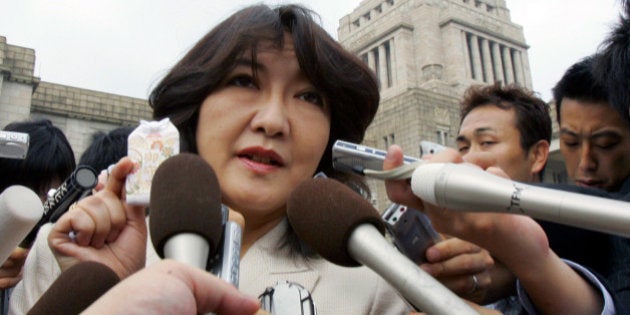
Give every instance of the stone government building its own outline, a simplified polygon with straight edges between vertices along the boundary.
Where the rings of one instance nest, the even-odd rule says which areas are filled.
[[[374,121],[368,130],[364,144],[383,149],[394,143],[399,144],[407,155],[419,156],[419,141],[426,140],[452,147],[459,128],[459,101],[465,89],[474,84],[491,84],[496,81],[518,84],[532,90],[532,84],[526,43],[522,27],[512,22],[505,0],[364,0],[354,11],[341,19],[337,38],[346,47],[362,58],[378,76],[381,92],[381,105]],[[547,181],[567,181],[564,167],[555,140],[552,146],[553,153],[546,173]],[[370,180],[370,184],[376,207],[384,211],[388,202],[381,181]]]
[[[420,140],[427,140],[453,147],[459,124],[458,101],[467,87],[473,84],[488,84],[498,81],[517,84],[532,89],[532,84],[526,43],[522,27],[512,22],[505,0],[363,0],[355,10],[341,19],[338,31],[338,39],[343,45],[363,59],[377,75],[381,91],[381,105],[374,121],[367,132],[364,144],[382,149],[393,143],[401,144],[406,154],[418,157]],[[8,44],[5,37],[0,38],[0,128],[12,121],[34,118],[48,118],[66,133],[78,157],[89,143],[91,133],[98,131],[107,131],[122,125],[136,125],[140,119],[151,119],[151,110],[145,100],[45,82],[34,76],[35,50]],[[555,139],[545,180],[559,182],[566,181],[566,175]],[[371,180],[373,202],[378,209],[384,210],[388,203],[382,182]],[[554,125],[554,140],[558,128]]]

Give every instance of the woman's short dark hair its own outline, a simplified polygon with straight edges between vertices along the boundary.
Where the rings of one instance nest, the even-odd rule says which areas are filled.
[[[308,79],[324,97],[331,110],[330,138],[316,172],[322,171],[328,176],[349,184],[359,185],[369,191],[366,185],[357,177],[340,172],[332,168],[332,144],[338,139],[360,143],[378,108],[379,96],[377,81],[372,71],[357,57],[346,50],[315,21],[316,13],[298,5],[285,5],[274,7],[255,5],[240,10],[215,27],[200,40],[170,71],[153,90],[149,97],[149,102],[153,109],[155,119],[169,118],[178,128],[182,137],[182,151],[197,153],[195,134],[197,128],[199,111],[202,103],[208,95],[212,93],[235,66],[235,61],[245,53],[252,51],[252,69],[256,60],[256,52],[259,45],[270,43],[279,49],[283,47],[285,33],[290,33],[300,68]]]
[[[64,133],[49,120],[42,119],[33,121],[15,122],[9,124],[2,129],[6,131],[20,132],[29,134],[29,145],[27,156],[23,159],[16,159],[0,158],[0,192],[12,185],[22,185],[28,187],[41,196],[45,196],[50,188],[57,188],[50,186],[56,181],[63,182],[76,168],[74,153]]]

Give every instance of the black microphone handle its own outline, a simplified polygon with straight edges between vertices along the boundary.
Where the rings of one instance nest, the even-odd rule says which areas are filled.
[[[72,173],[59,187],[52,196],[48,197],[44,204],[44,214],[40,220],[24,239],[19,246],[23,248],[30,248],[32,245],[41,226],[49,222],[56,222],[69,208],[71,204],[79,200],[89,194],[96,185],[98,180],[96,171],[88,165],[80,165]]]

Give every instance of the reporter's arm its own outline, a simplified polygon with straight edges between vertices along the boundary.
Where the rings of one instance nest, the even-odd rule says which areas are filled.
[[[595,275],[585,268],[580,265],[564,259],[565,262],[585,279],[598,291],[600,296],[602,297],[603,303],[601,314],[615,314],[616,309],[611,295],[601,281]],[[521,304],[529,314],[536,314],[536,307],[533,305],[529,296],[519,281],[517,281],[517,286],[518,296]]]
[[[421,209],[428,214],[437,230],[472,242],[488,250],[495,257],[506,265],[521,281],[523,286],[530,296],[532,301],[541,312],[547,314],[599,314],[604,306],[599,292],[552,252],[543,229],[532,219],[521,215],[493,213],[470,213],[450,210],[423,202],[413,194],[408,181],[385,181],[389,196],[393,201]],[[391,146],[383,165],[385,170],[402,165],[402,150],[396,146]],[[482,155],[470,157],[470,153],[466,159],[495,174],[500,174],[501,170],[488,167],[494,164],[490,157]],[[453,150],[447,150],[435,156],[430,162],[460,163],[464,160]]]
[[[254,298],[248,297],[239,292],[235,287],[205,271],[171,260],[163,260],[148,267],[131,276],[117,285],[91,305],[83,314],[201,314],[211,312],[222,314],[256,314],[259,309],[259,302]]]

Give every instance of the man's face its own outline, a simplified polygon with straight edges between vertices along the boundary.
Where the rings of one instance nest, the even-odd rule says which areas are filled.
[[[624,121],[617,111],[606,103],[583,102],[568,98],[564,98],[561,103],[560,114],[560,150],[565,159],[566,167],[568,175],[577,185],[587,187],[594,187],[611,191],[618,190],[623,181],[630,176],[630,128]]]
[[[456,142],[460,153],[464,156],[471,153],[485,152],[493,154],[496,161],[496,166],[500,167],[511,179],[524,182],[537,181],[537,174],[542,168],[531,158],[529,153],[523,150],[520,143],[520,133],[516,126],[515,110],[511,109],[503,109],[490,104],[475,108],[463,119]]]

